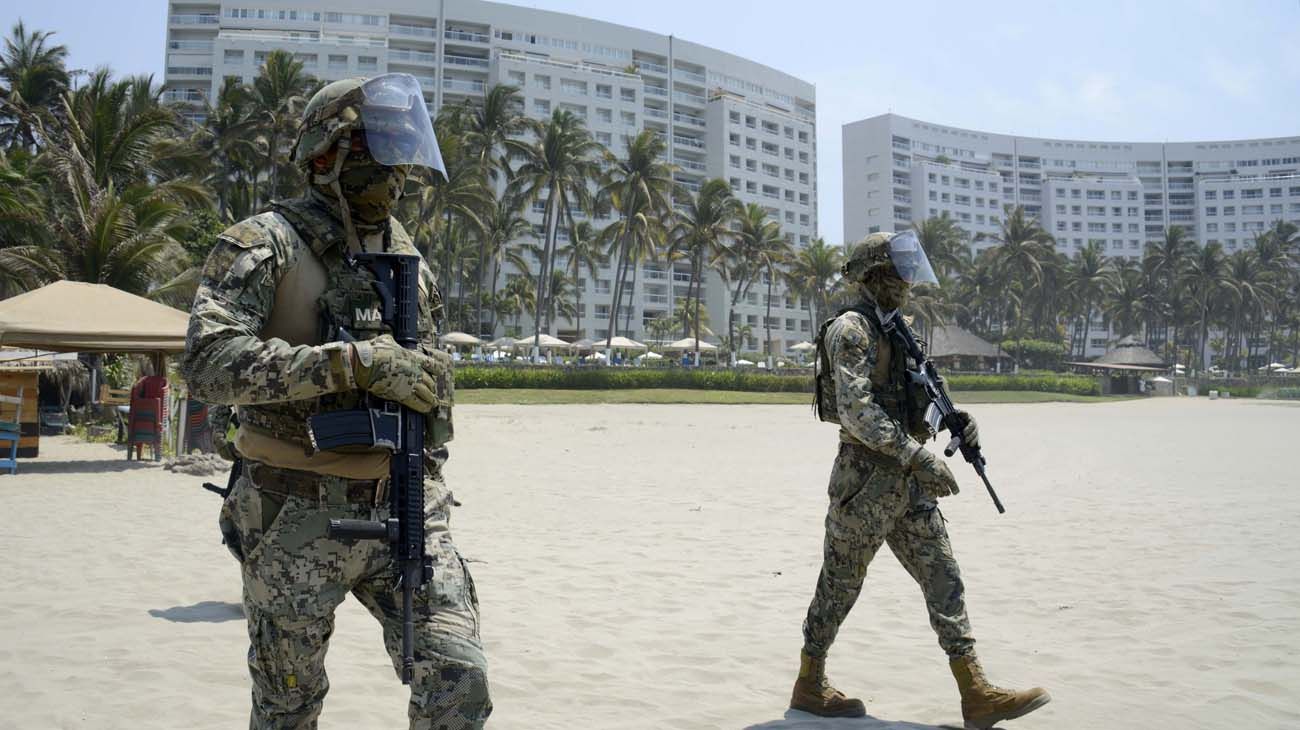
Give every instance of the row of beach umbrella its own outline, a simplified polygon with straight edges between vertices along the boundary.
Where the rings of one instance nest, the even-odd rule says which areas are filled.
[[[607,345],[604,339],[583,339],[570,343],[544,333],[535,338],[518,339],[509,337],[502,337],[488,342],[464,332],[451,332],[440,336],[439,340],[443,345],[466,346],[480,346],[489,350],[530,349],[536,345],[540,350],[575,350],[579,352],[599,351],[607,349],[626,351],[648,351],[650,346],[623,336],[615,336]],[[704,341],[697,342],[695,338],[683,338],[667,344],[659,348],[665,351],[685,352],[690,351],[712,352],[718,350],[717,346]],[[814,344],[807,342],[801,342],[788,349],[797,352],[808,352],[816,349]]]

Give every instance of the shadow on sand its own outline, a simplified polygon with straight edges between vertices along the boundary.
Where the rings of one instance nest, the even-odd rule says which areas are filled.
[[[89,460],[67,461],[50,461],[42,462],[38,460],[21,461],[19,465],[19,475],[51,474],[115,473],[141,469],[156,468],[160,464],[148,461],[142,462],[133,461],[129,462],[122,460]]]
[[[180,623],[191,623],[202,622],[217,623],[244,619],[242,604],[235,603],[212,601],[204,601],[188,606],[177,606],[165,609],[151,609],[147,612],[154,617]]]
[[[960,730],[962,724],[946,725],[932,725],[901,721],[890,721],[867,715],[860,718],[823,718],[795,710],[787,710],[783,719],[776,720],[748,726],[745,730]]]

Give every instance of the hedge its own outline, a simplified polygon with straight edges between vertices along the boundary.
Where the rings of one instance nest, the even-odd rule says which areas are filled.
[[[614,389],[671,388],[763,392],[812,392],[813,380],[809,375],[793,375],[733,370],[699,370],[676,368],[627,368],[487,367],[470,365],[456,369],[456,387],[460,389],[492,388],[497,389]],[[1011,390],[1067,393],[1078,395],[1099,395],[1099,382],[1091,377],[1063,375],[953,375],[946,380],[953,391]]]
[[[1300,387],[1286,387],[1278,389],[1275,397],[1281,399],[1289,399],[1300,400]]]

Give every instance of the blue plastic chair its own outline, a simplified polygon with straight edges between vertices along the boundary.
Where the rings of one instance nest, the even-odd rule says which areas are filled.
[[[24,389],[20,387],[16,396],[0,395],[0,469],[8,469],[10,474],[16,474],[18,444],[21,437],[21,419],[23,395]],[[11,421],[5,415],[9,405],[13,406],[13,416]],[[4,457],[6,443],[8,447],[8,457]]]

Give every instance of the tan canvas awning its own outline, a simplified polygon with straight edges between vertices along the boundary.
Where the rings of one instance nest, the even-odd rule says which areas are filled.
[[[184,351],[189,315],[185,312],[105,285],[68,281],[60,281],[0,302],[0,345],[60,352],[149,352],[178,353]]]

